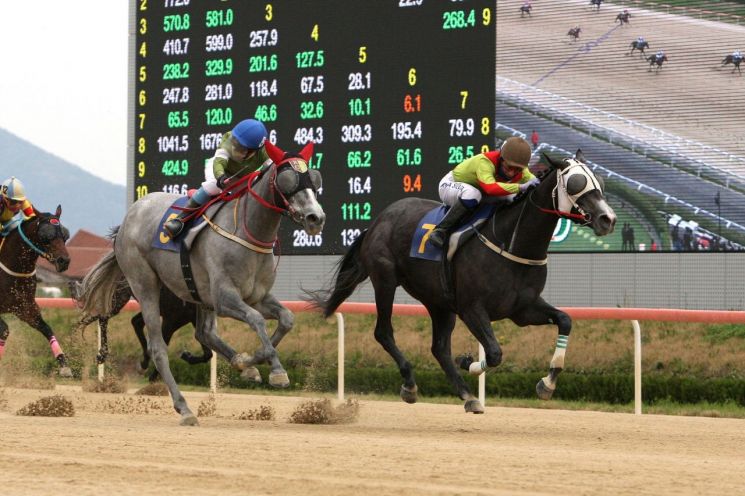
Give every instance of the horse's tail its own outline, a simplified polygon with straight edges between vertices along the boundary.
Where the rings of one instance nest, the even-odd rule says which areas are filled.
[[[305,299],[322,311],[324,316],[328,317],[353,293],[357,286],[368,278],[368,274],[360,259],[360,253],[362,242],[367,231],[363,231],[354,241],[347,252],[338,263],[334,275],[334,282],[331,287],[315,291],[305,291],[307,296]]]
[[[81,285],[78,289],[77,301],[82,303],[82,310],[86,315],[111,316],[115,304],[115,295],[121,292],[123,287],[128,287],[127,282],[112,250],[89,271],[84,278]]]

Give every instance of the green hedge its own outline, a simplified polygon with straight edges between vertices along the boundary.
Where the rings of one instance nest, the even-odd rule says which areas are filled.
[[[645,374],[643,378],[643,400],[647,405],[663,400],[686,404],[706,401],[713,403],[734,402],[745,407],[745,380],[732,378],[710,379],[653,374]],[[554,398],[566,400],[622,404],[634,401],[634,379],[632,374],[583,374],[564,372],[560,377]],[[398,394],[402,381],[398,370],[392,367],[379,368],[347,368],[345,376],[346,393]],[[486,390],[489,396],[532,399],[536,397],[535,386],[545,373],[533,372],[497,372],[487,375]],[[329,392],[336,390],[337,369],[333,367],[299,367],[287,368],[291,381],[290,390],[309,390]],[[420,395],[427,397],[454,395],[454,390],[441,370],[418,370],[416,376]],[[209,364],[191,366],[173,357],[171,364],[177,383],[201,386],[209,386]],[[265,383],[257,385],[247,383],[240,378],[238,373],[222,361],[217,372],[222,387],[270,389]],[[477,391],[477,379],[472,376],[465,376],[466,381],[473,392]],[[265,379],[269,372],[267,366],[259,366]]]

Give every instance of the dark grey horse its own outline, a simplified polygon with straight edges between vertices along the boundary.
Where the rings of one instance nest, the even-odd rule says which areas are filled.
[[[196,334],[197,341],[215,351],[250,378],[257,376],[256,364],[269,362],[271,369],[268,383],[276,387],[289,386],[289,379],[280,361],[275,347],[293,325],[293,315],[270,292],[275,279],[276,260],[271,247],[277,236],[282,214],[287,215],[310,235],[317,235],[323,228],[325,215],[316,197],[321,181],[320,172],[309,169],[307,163],[312,153],[312,145],[307,145],[298,155],[286,154],[270,143],[265,147],[274,163],[254,181],[238,182],[230,187],[233,196],[239,195],[244,184],[248,184],[247,192],[212,216],[210,224],[196,239],[190,251],[191,266],[198,299],[189,289],[182,272],[179,254],[150,247],[153,236],[162,232],[161,217],[175,199],[174,195],[155,193],[143,197],[130,207],[114,239],[114,250],[91,270],[83,282],[82,298],[86,314],[109,314],[113,292],[124,277],[139,303],[148,332],[149,353],[169,390],[182,425],[198,425],[197,420],[181,394],[170,370],[166,345],[161,332],[160,309],[160,287],[165,284],[178,298],[198,304]],[[219,337],[216,331],[216,316],[230,317],[244,322],[255,330],[262,346],[253,356],[235,351]],[[267,331],[265,318],[278,319],[278,326],[270,340]]]
[[[723,67],[729,64],[733,64],[732,74],[737,70],[739,74],[741,74],[740,63],[744,60],[743,56],[736,56],[732,54],[728,54],[721,62],[721,66]]]
[[[640,54],[639,53],[640,58],[646,57],[645,50],[647,48],[651,48],[648,42],[643,40],[640,44],[638,40],[635,40],[630,43],[630,49],[627,55],[632,55],[635,50],[639,50]]]
[[[646,59],[649,64],[648,72],[652,71],[654,67],[656,74],[660,71],[663,65],[668,59],[667,55],[654,54]]]
[[[404,380],[400,393],[404,401],[414,403],[417,399],[417,387],[412,367],[395,343],[391,318],[395,291],[400,285],[427,308],[432,321],[433,336],[431,350],[461,399],[467,412],[483,413],[483,406],[471,393],[451,358],[451,336],[457,315],[486,350],[486,369],[497,367],[502,362],[502,350],[491,328],[490,322],[508,318],[519,326],[555,324],[558,328],[559,337],[549,373],[535,387],[540,398],[549,400],[556,386],[557,378],[563,367],[566,344],[571,328],[571,317],[540,298],[547,276],[547,250],[559,216],[567,216],[590,226],[598,237],[613,232],[616,216],[605,200],[600,182],[583,161],[582,153],[578,151],[576,158],[554,163],[538,186],[498,212],[479,229],[480,236],[469,241],[456,252],[451,262],[454,298],[448,297],[441,284],[441,263],[409,257],[412,235],[421,227],[420,222],[425,213],[440,204],[431,200],[410,198],[397,201],[384,210],[367,230],[358,237],[340,262],[334,280],[328,289],[309,294],[312,301],[328,317],[368,276],[374,287],[377,315],[374,337],[394,359]]]

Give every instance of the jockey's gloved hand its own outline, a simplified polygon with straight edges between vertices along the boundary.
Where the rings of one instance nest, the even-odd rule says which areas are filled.
[[[217,178],[217,186],[222,190],[224,190],[228,184],[230,180],[231,179],[225,174]]]
[[[537,178],[533,178],[527,182],[519,185],[519,189],[520,193],[523,193],[528,190],[539,185],[541,181]]]

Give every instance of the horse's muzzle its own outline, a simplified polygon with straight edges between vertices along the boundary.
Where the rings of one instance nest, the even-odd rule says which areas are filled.
[[[593,230],[596,235],[601,236],[607,235],[613,232],[615,226],[616,220],[616,216],[613,214],[604,213],[599,215],[593,220],[592,225]]]
[[[63,272],[67,270],[69,266],[70,262],[70,259],[66,257],[57,257],[54,261],[55,269],[59,272]]]

